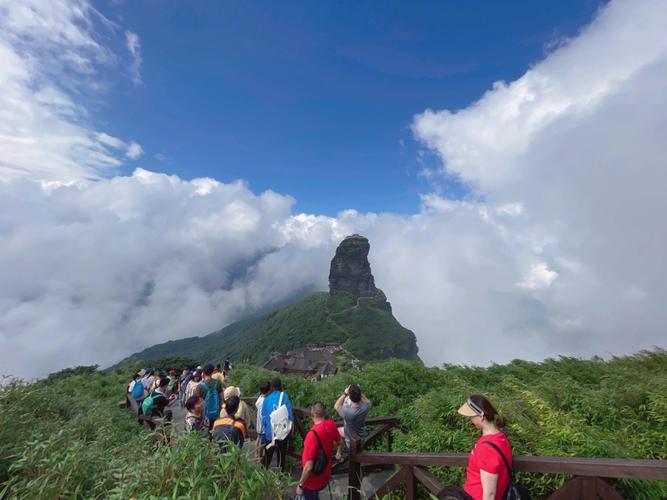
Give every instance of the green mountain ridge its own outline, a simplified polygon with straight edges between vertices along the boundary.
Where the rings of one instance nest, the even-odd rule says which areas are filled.
[[[331,292],[315,292],[295,303],[264,314],[248,317],[202,337],[197,336],[161,343],[129,356],[115,366],[141,361],[145,362],[167,357],[188,357],[205,362],[219,362],[226,358],[260,364],[266,362],[273,351],[282,352],[312,344],[322,344],[328,342],[339,342],[355,356],[362,360],[379,360],[393,358],[408,360],[419,360],[415,334],[404,327],[392,316],[391,307],[382,291],[378,289],[374,297],[358,297],[351,293],[341,291]]]

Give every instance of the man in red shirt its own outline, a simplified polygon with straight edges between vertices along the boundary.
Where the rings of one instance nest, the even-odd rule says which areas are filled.
[[[326,487],[332,474],[333,460],[333,452],[335,444],[341,441],[341,437],[334,421],[328,417],[324,405],[320,402],[316,402],[311,406],[310,414],[313,421],[313,426],[306,436],[304,442],[304,449],[302,455],[302,473],[296,489],[296,496],[302,496],[307,500],[319,500],[319,491]],[[326,465],[321,473],[316,474],[313,468],[322,452],[326,458]]]

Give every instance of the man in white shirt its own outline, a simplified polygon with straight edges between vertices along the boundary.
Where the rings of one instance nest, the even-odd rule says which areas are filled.
[[[270,381],[264,381],[259,384],[260,395],[257,399],[255,405],[257,410],[256,423],[257,438],[256,443],[256,451],[257,457],[260,461],[263,456],[265,447],[264,438],[264,434],[262,424],[262,408],[265,397],[270,391]]]

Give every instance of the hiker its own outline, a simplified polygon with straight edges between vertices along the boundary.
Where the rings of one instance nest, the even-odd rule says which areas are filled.
[[[240,400],[238,408],[234,415],[238,418],[242,419],[248,424],[252,423],[252,414],[251,410],[248,406],[244,401]],[[235,386],[229,386],[224,390],[223,397],[225,401],[232,396],[241,397],[241,393],[239,388]],[[226,408],[223,403],[223,411],[228,415],[230,415]]]
[[[192,377],[185,389],[184,400],[186,401],[190,399],[193,395],[197,395],[199,391],[199,384],[202,378],[202,374],[201,370],[194,370]]]
[[[263,465],[269,469],[274,454],[274,450],[277,450],[277,464],[283,472],[286,470],[286,461],[287,447],[294,419],[293,416],[291,403],[288,395],[283,390],[282,383],[279,378],[274,378],[271,382],[271,392],[264,399],[262,406],[262,426],[266,448],[263,460]],[[278,411],[281,406],[285,406],[285,410]]]
[[[185,406],[187,399],[185,398],[185,394],[187,386],[192,377],[193,372],[191,372],[188,368],[184,368],[179,378],[179,399],[181,406]]]
[[[224,388],[225,384],[225,376],[223,372],[220,367],[222,365],[218,364],[214,370],[212,377],[219,382],[222,387]]]
[[[224,362],[223,372],[226,377],[228,376],[232,369],[232,365],[229,359],[227,357]]]
[[[244,420],[236,417],[235,415],[239,408],[240,398],[237,396],[232,396],[224,401],[224,405],[228,412],[223,416],[215,421],[212,428],[212,437],[219,445],[221,452],[226,452],[229,448],[230,443],[238,444],[239,448],[243,447],[244,442],[247,437],[247,428]]]
[[[154,374],[154,370],[150,368],[145,370],[144,376],[141,380],[145,390],[145,394],[149,394],[153,391],[154,387],[155,378],[153,374]]]
[[[365,437],[365,432],[366,418],[372,406],[371,402],[366,396],[362,394],[360,387],[356,384],[352,384],[346,388],[343,394],[339,397],[334,406],[334,410],[343,418],[344,426],[338,428],[340,434],[349,450],[351,439],[360,440]],[[340,462],[343,458],[342,450],[343,448],[343,441],[341,441],[336,454],[336,459]]]
[[[492,404],[485,396],[472,394],[458,410],[458,414],[469,417],[471,421],[482,433],[469,455],[463,492],[460,487],[449,487],[440,494],[438,498],[457,498],[477,500],[502,500],[510,483],[510,474],[508,469],[512,468],[512,452],[510,443],[503,432],[505,421]]]
[[[177,394],[178,390],[178,379],[176,370],[172,369],[168,371],[169,385],[169,395],[176,394]]]
[[[186,431],[191,432],[198,432],[208,439],[210,439],[210,434],[209,429],[210,425],[208,420],[204,414],[204,400],[195,394],[187,400],[185,406],[187,410],[184,426]]]
[[[256,455],[259,460],[262,460],[265,450],[265,443],[262,422],[262,407],[265,397],[270,391],[270,382],[266,380],[261,382],[259,386],[260,396],[256,399],[255,406],[257,410],[256,419],[256,429],[257,433],[256,448]]]
[[[304,447],[302,455],[302,472],[296,488],[296,496],[302,496],[306,500],[319,500],[319,493],[328,483],[332,473],[334,444],[341,441],[341,436],[334,421],[328,417],[324,405],[320,402],[316,402],[311,406],[310,413],[313,425],[304,440]]]
[[[148,397],[146,397],[142,405],[142,411],[145,416],[158,417],[163,417],[170,421],[172,417],[172,411],[166,408],[172,405],[176,400],[176,395],[167,396],[169,379],[165,377],[159,379],[158,386]]]
[[[198,390],[197,394],[205,400],[205,414],[211,424],[211,426],[220,415],[223,391],[223,387],[218,380],[214,379],[212,376],[215,370],[213,364],[207,364],[202,371],[203,377],[202,381],[198,385]]]
[[[128,395],[134,399],[140,407],[142,402],[146,395],[146,392],[142,383],[141,379],[145,372],[143,369],[133,374],[133,379],[130,383],[128,387]]]

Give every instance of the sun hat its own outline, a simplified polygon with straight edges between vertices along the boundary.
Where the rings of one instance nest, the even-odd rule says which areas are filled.
[[[233,396],[240,397],[240,390],[238,387],[234,386],[228,386],[224,391],[224,400],[228,399]]]
[[[145,369],[141,369],[136,373],[141,377],[142,377],[146,374],[146,370]]]
[[[466,402],[457,410],[457,413],[463,416],[471,417],[478,416],[482,416],[484,413],[482,409],[469,398],[468,398]]]

